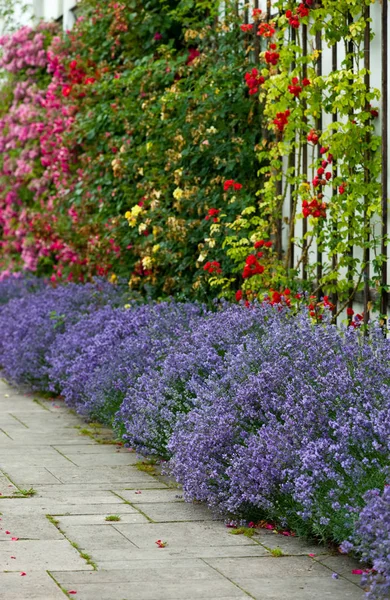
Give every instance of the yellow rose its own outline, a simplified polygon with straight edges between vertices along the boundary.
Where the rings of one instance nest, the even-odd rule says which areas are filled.
[[[153,261],[151,257],[147,256],[143,258],[142,259],[142,264],[144,269],[149,269],[152,267],[153,263]]]
[[[177,200],[180,200],[183,196],[183,191],[179,186],[178,189],[177,187],[173,193],[173,197]]]

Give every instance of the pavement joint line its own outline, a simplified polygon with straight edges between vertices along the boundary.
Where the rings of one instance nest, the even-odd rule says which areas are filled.
[[[150,523],[156,523],[156,521],[155,521],[151,518],[143,511],[126,499],[116,492],[112,490],[110,490],[112,494],[113,494],[122,500],[125,504],[129,505],[133,508],[139,513],[146,518],[149,522]]]
[[[56,447],[55,446],[51,446],[52,448],[67,460],[73,464],[74,465],[78,467],[78,465],[74,462],[67,456]]]
[[[1,473],[9,480],[11,484],[15,486],[20,493],[21,491],[21,490],[20,486],[16,484],[4,469],[1,469]]]
[[[0,431],[6,435],[9,439],[13,440],[13,439],[4,429],[0,428]]]
[[[56,527],[58,531],[62,534],[64,538],[72,547],[76,549],[82,559],[85,560],[88,565],[92,566],[93,570],[96,571],[98,570],[97,564],[93,561],[91,556],[87,553],[83,551],[79,545],[71,540],[61,528],[57,519],[56,519],[50,514],[46,514],[45,516],[52,525]]]
[[[110,528],[115,530],[116,531],[127,541],[131,544],[138,549],[141,549],[138,545],[125,535],[122,531],[118,530],[115,526],[110,524],[109,526]],[[107,527],[107,525],[105,525],[103,526]]]
[[[43,404],[41,400],[34,397],[33,402],[37,404],[43,409],[49,412],[51,412],[49,408]]]
[[[54,582],[58,587],[64,594],[67,598],[71,598],[66,589],[56,580],[54,576],[50,571],[46,571],[46,572],[48,575]]]
[[[63,484],[63,482],[55,475],[46,467],[44,467],[45,470],[56,479],[57,479],[57,481],[61,484]]]
[[[8,413],[9,415],[25,427],[25,428],[30,429],[23,421],[13,414],[12,413]]]
[[[219,569],[208,563],[206,559],[202,558],[200,558],[201,561],[205,563],[208,567],[212,569],[231,583],[244,593],[250,598],[254,600],[256,600],[256,597],[251,594],[246,590],[243,588],[232,579],[221,572]]]
[[[315,556],[312,560],[316,562],[322,566],[327,568],[331,573],[335,572],[344,580],[350,582],[348,583],[352,583],[361,590],[364,589],[359,585],[361,584],[354,582],[356,581],[352,581],[346,577],[344,575],[333,568],[331,568],[327,565],[322,562],[325,558],[325,557],[320,560],[316,557]]]
[[[129,488],[125,487],[127,488],[124,488],[120,491],[130,491],[136,490],[140,489],[136,487]],[[154,491],[158,491],[170,489],[172,488],[162,487],[160,488],[150,488]],[[158,501],[154,502],[157,503],[161,503]],[[146,489],[145,491],[147,491]],[[140,503],[142,503],[141,501]]]

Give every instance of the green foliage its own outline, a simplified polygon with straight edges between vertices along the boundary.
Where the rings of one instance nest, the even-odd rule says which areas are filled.
[[[215,249],[216,241],[205,218],[211,207],[232,218],[249,205],[258,186],[256,145],[260,140],[260,108],[248,97],[241,82],[250,62],[236,21],[234,27],[214,26],[214,12],[198,2],[196,11],[202,11],[204,21],[187,29],[190,4],[181,2],[173,9],[165,3],[157,18],[153,11],[159,3],[151,3],[150,11],[138,6],[132,23],[108,68],[103,65],[109,59],[104,44],[96,44],[97,38],[105,39],[112,28],[112,17],[108,13],[94,26],[86,19],[81,25],[83,48],[94,47],[93,58],[99,78],[79,109],[75,125],[69,135],[83,150],[81,158],[85,174],[67,198],[67,203],[88,210],[90,224],[109,223],[105,236],[113,237],[122,251],[120,259],[111,266],[116,276],[130,277],[130,288],[157,298],[168,296],[206,298],[210,293],[203,268],[206,261],[225,258],[223,248]],[[240,177],[246,181],[245,192],[235,198],[224,193],[224,180]],[[89,0],[80,5],[88,12],[95,4]],[[227,259],[223,267],[230,271],[234,265]],[[163,37],[160,41],[152,38],[157,32]]]
[[[224,225],[234,231],[223,240],[227,255],[237,263],[237,270],[242,270],[246,256],[253,251],[253,241],[273,238],[275,249],[271,260],[263,261],[265,271],[244,281],[242,287],[244,294],[262,293],[286,287],[311,290],[315,288],[325,294],[337,293],[342,311],[362,287],[367,252],[371,251],[370,286],[380,289],[380,267],[385,257],[375,256],[380,243],[376,226],[381,219],[380,152],[380,137],[376,134],[375,122],[380,91],[371,87],[363,64],[365,30],[371,26],[366,14],[366,7],[370,2],[360,2],[326,0],[307,9],[308,15],[299,17],[299,24],[307,26],[311,42],[305,55],[302,43],[302,27],[293,28],[287,14],[297,15],[297,7],[283,0],[278,3],[279,15],[271,17],[275,32],[271,38],[263,38],[259,56],[264,83],[260,87],[259,100],[267,123],[266,142],[258,155],[264,183],[257,193],[258,199],[253,213],[244,210],[234,223],[225,221]],[[327,47],[344,40],[346,54],[337,70],[325,75],[317,70],[321,54],[318,36]],[[314,180],[323,160],[329,177],[315,186]],[[270,50],[272,43],[278,54],[277,65],[265,61],[265,51]],[[309,209],[305,215],[305,207],[314,199],[322,206],[323,215]],[[291,218],[283,216],[283,207],[291,191]],[[278,235],[279,229],[284,229],[288,242],[281,249]],[[279,114],[289,111],[285,125],[278,127]],[[329,115],[328,123],[336,113],[337,121],[322,125],[321,115]],[[294,79],[301,88],[296,97],[290,89]],[[298,248],[298,258],[292,263],[291,246]],[[306,170],[301,160],[305,150],[309,155]],[[308,140],[312,131],[319,137],[314,144]],[[318,272],[317,252],[322,254],[322,266]],[[307,226],[301,235],[303,218]],[[295,164],[291,164],[291,157],[295,157]],[[308,84],[301,85],[305,77]]]

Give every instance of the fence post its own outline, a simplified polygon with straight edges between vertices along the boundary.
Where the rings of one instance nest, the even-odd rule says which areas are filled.
[[[336,73],[338,66],[338,54],[337,43],[336,41],[332,47],[332,71]],[[337,311],[338,299],[337,291],[332,292],[333,315],[336,315]],[[338,227],[337,216],[337,212],[335,217],[333,215],[333,223],[332,228],[335,235]],[[333,253],[332,260],[332,269],[335,273],[337,266],[337,255]],[[333,163],[333,172],[332,176],[333,180],[337,177],[338,170],[337,169],[337,163],[335,160]],[[332,200],[335,200],[337,197],[337,188],[333,186],[332,195]],[[336,124],[338,117],[337,111],[332,114],[332,122]]]
[[[387,75],[388,67],[388,5],[387,0],[382,1],[381,35],[382,37],[382,46],[381,50],[382,60],[382,78],[381,76],[382,97],[382,167],[381,171],[382,175],[382,196],[381,200],[382,208],[382,221],[381,252],[382,256],[386,256],[386,260],[381,264],[381,283],[382,287],[381,294],[381,315],[387,318],[388,307],[387,276],[387,254],[388,216],[388,86],[388,79]],[[384,327],[387,329],[387,323],[385,319]]]
[[[322,279],[323,271],[322,256],[322,252],[319,248],[317,239],[317,272],[316,274],[318,291],[317,296],[318,302],[322,294],[322,290],[320,287],[320,280]],[[316,32],[316,48],[319,52],[317,66],[317,76],[322,77],[322,37],[321,30]],[[316,121],[316,129],[322,132],[323,124],[322,111],[321,107],[321,111]],[[321,156],[320,146],[318,146],[318,158],[321,159],[322,155]],[[321,225],[319,225],[319,229],[321,229]]]
[[[353,281],[353,270],[352,266],[354,253],[353,250],[353,246],[351,242],[351,219],[349,219],[348,230],[349,228],[348,237],[348,246],[349,248],[348,253],[350,260],[347,270],[348,288],[348,295],[349,299],[348,304],[348,308],[353,309],[354,282]],[[354,72],[353,55],[354,49],[352,40],[348,42],[347,50],[349,54],[350,66],[352,73]],[[353,20],[352,15],[348,12],[348,24],[352,26]],[[348,314],[348,323],[350,324],[352,321],[352,316]],[[350,115],[352,117],[354,113],[352,108]]]
[[[370,251],[369,247],[370,237],[370,217],[368,214],[367,206],[369,202],[367,195],[364,199],[364,228],[365,244],[363,256],[364,272],[364,306],[363,321],[366,326],[369,319],[369,312],[370,290],[369,286],[370,268]],[[365,26],[364,45],[364,65],[365,71],[364,82],[366,93],[370,91],[370,35],[370,5],[365,6],[365,18],[366,22]],[[370,180],[370,172],[366,165],[364,173],[365,184],[368,184]],[[367,166],[370,156],[370,149],[367,147],[365,159]],[[366,133],[366,144],[369,144],[371,136],[369,130]],[[366,100],[365,110],[370,111],[370,102]]]
[[[307,280],[307,264],[308,260],[307,253],[308,250],[307,245],[307,241],[305,237],[307,233],[307,218],[304,216],[302,224],[302,232],[303,236],[302,251],[303,256],[302,263],[302,280],[305,281]],[[308,155],[307,140],[304,140],[303,144],[302,155],[302,174],[308,178]],[[302,54],[303,58],[307,57],[307,25],[303,24],[302,27]],[[307,78],[307,66],[304,61],[303,68],[302,79]]]

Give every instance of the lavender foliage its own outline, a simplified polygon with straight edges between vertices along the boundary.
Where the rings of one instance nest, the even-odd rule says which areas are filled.
[[[372,569],[365,570],[362,579],[362,585],[371,589],[365,596],[370,600],[377,600],[390,598],[390,486],[386,485],[382,494],[378,489],[369,490],[364,498],[366,504],[359,516],[354,534],[354,542],[347,550],[353,549],[361,556],[364,561],[372,563]]]
[[[168,469],[183,486],[185,497],[202,501],[224,513],[242,519],[266,519],[297,532],[341,543],[372,563],[375,571],[364,576],[371,587],[368,599],[377,600],[390,597],[390,487],[385,487],[390,459],[390,343],[374,323],[366,336],[354,328],[337,328],[328,321],[315,326],[305,312],[292,316],[287,309],[263,305],[245,306],[220,304],[213,313],[193,304],[169,302],[125,306],[121,289],[103,282],[54,288],[10,278],[0,282],[0,328],[0,362],[4,375],[14,381],[63,395],[68,405],[89,418],[114,424],[126,443],[145,453],[168,459]]]
[[[50,365],[49,373],[52,389],[60,389],[68,405],[76,407],[79,412],[89,417],[111,422],[128,391],[133,389],[138,378],[149,369],[153,371],[171,350],[172,346],[180,341],[187,331],[192,329],[205,311],[194,304],[161,303],[136,306],[130,309],[106,307],[92,315],[87,315],[67,331],[57,337],[46,359]],[[117,427],[122,428],[122,420],[117,418]]]
[[[47,370],[48,365],[46,355],[56,337],[70,326],[78,321],[83,315],[92,313],[100,307],[110,302],[114,304],[121,302],[121,290],[106,282],[99,282],[82,285],[70,284],[56,288],[49,287],[30,295],[10,300],[2,309],[0,313],[0,329],[2,333],[0,344],[0,363],[2,371],[5,377],[17,383],[25,383],[30,385],[33,389],[48,390],[49,386]]]
[[[12,273],[0,278],[0,307],[14,298],[21,298],[31,293],[44,289],[46,285],[44,280],[36,277],[30,274]]]
[[[207,383],[208,379],[213,377],[219,379],[224,372],[225,355],[229,350],[234,351],[248,330],[252,336],[260,336],[266,331],[266,322],[274,311],[269,307],[259,307],[251,311],[236,306],[222,305],[217,313],[210,313],[198,321],[196,326],[180,337],[177,343],[172,345],[164,360],[148,365],[133,387],[129,387],[117,418],[124,423],[126,441],[141,452],[169,458],[170,454],[168,444],[178,419],[197,405],[199,393]]]
[[[383,487],[389,462],[390,398],[389,343],[374,326],[368,341],[358,332],[349,328],[340,332],[333,325],[313,326],[305,315],[289,320],[275,314],[269,319],[261,337],[248,330],[224,357],[222,367],[205,378],[192,399],[193,407],[187,415],[181,414],[168,444],[172,473],[183,485],[186,497],[205,501],[233,514],[251,517],[255,514],[260,517],[280,521],[300,532],[340,542],[353,530],[355,520],[363,504],[362,497],[369,488]]]

